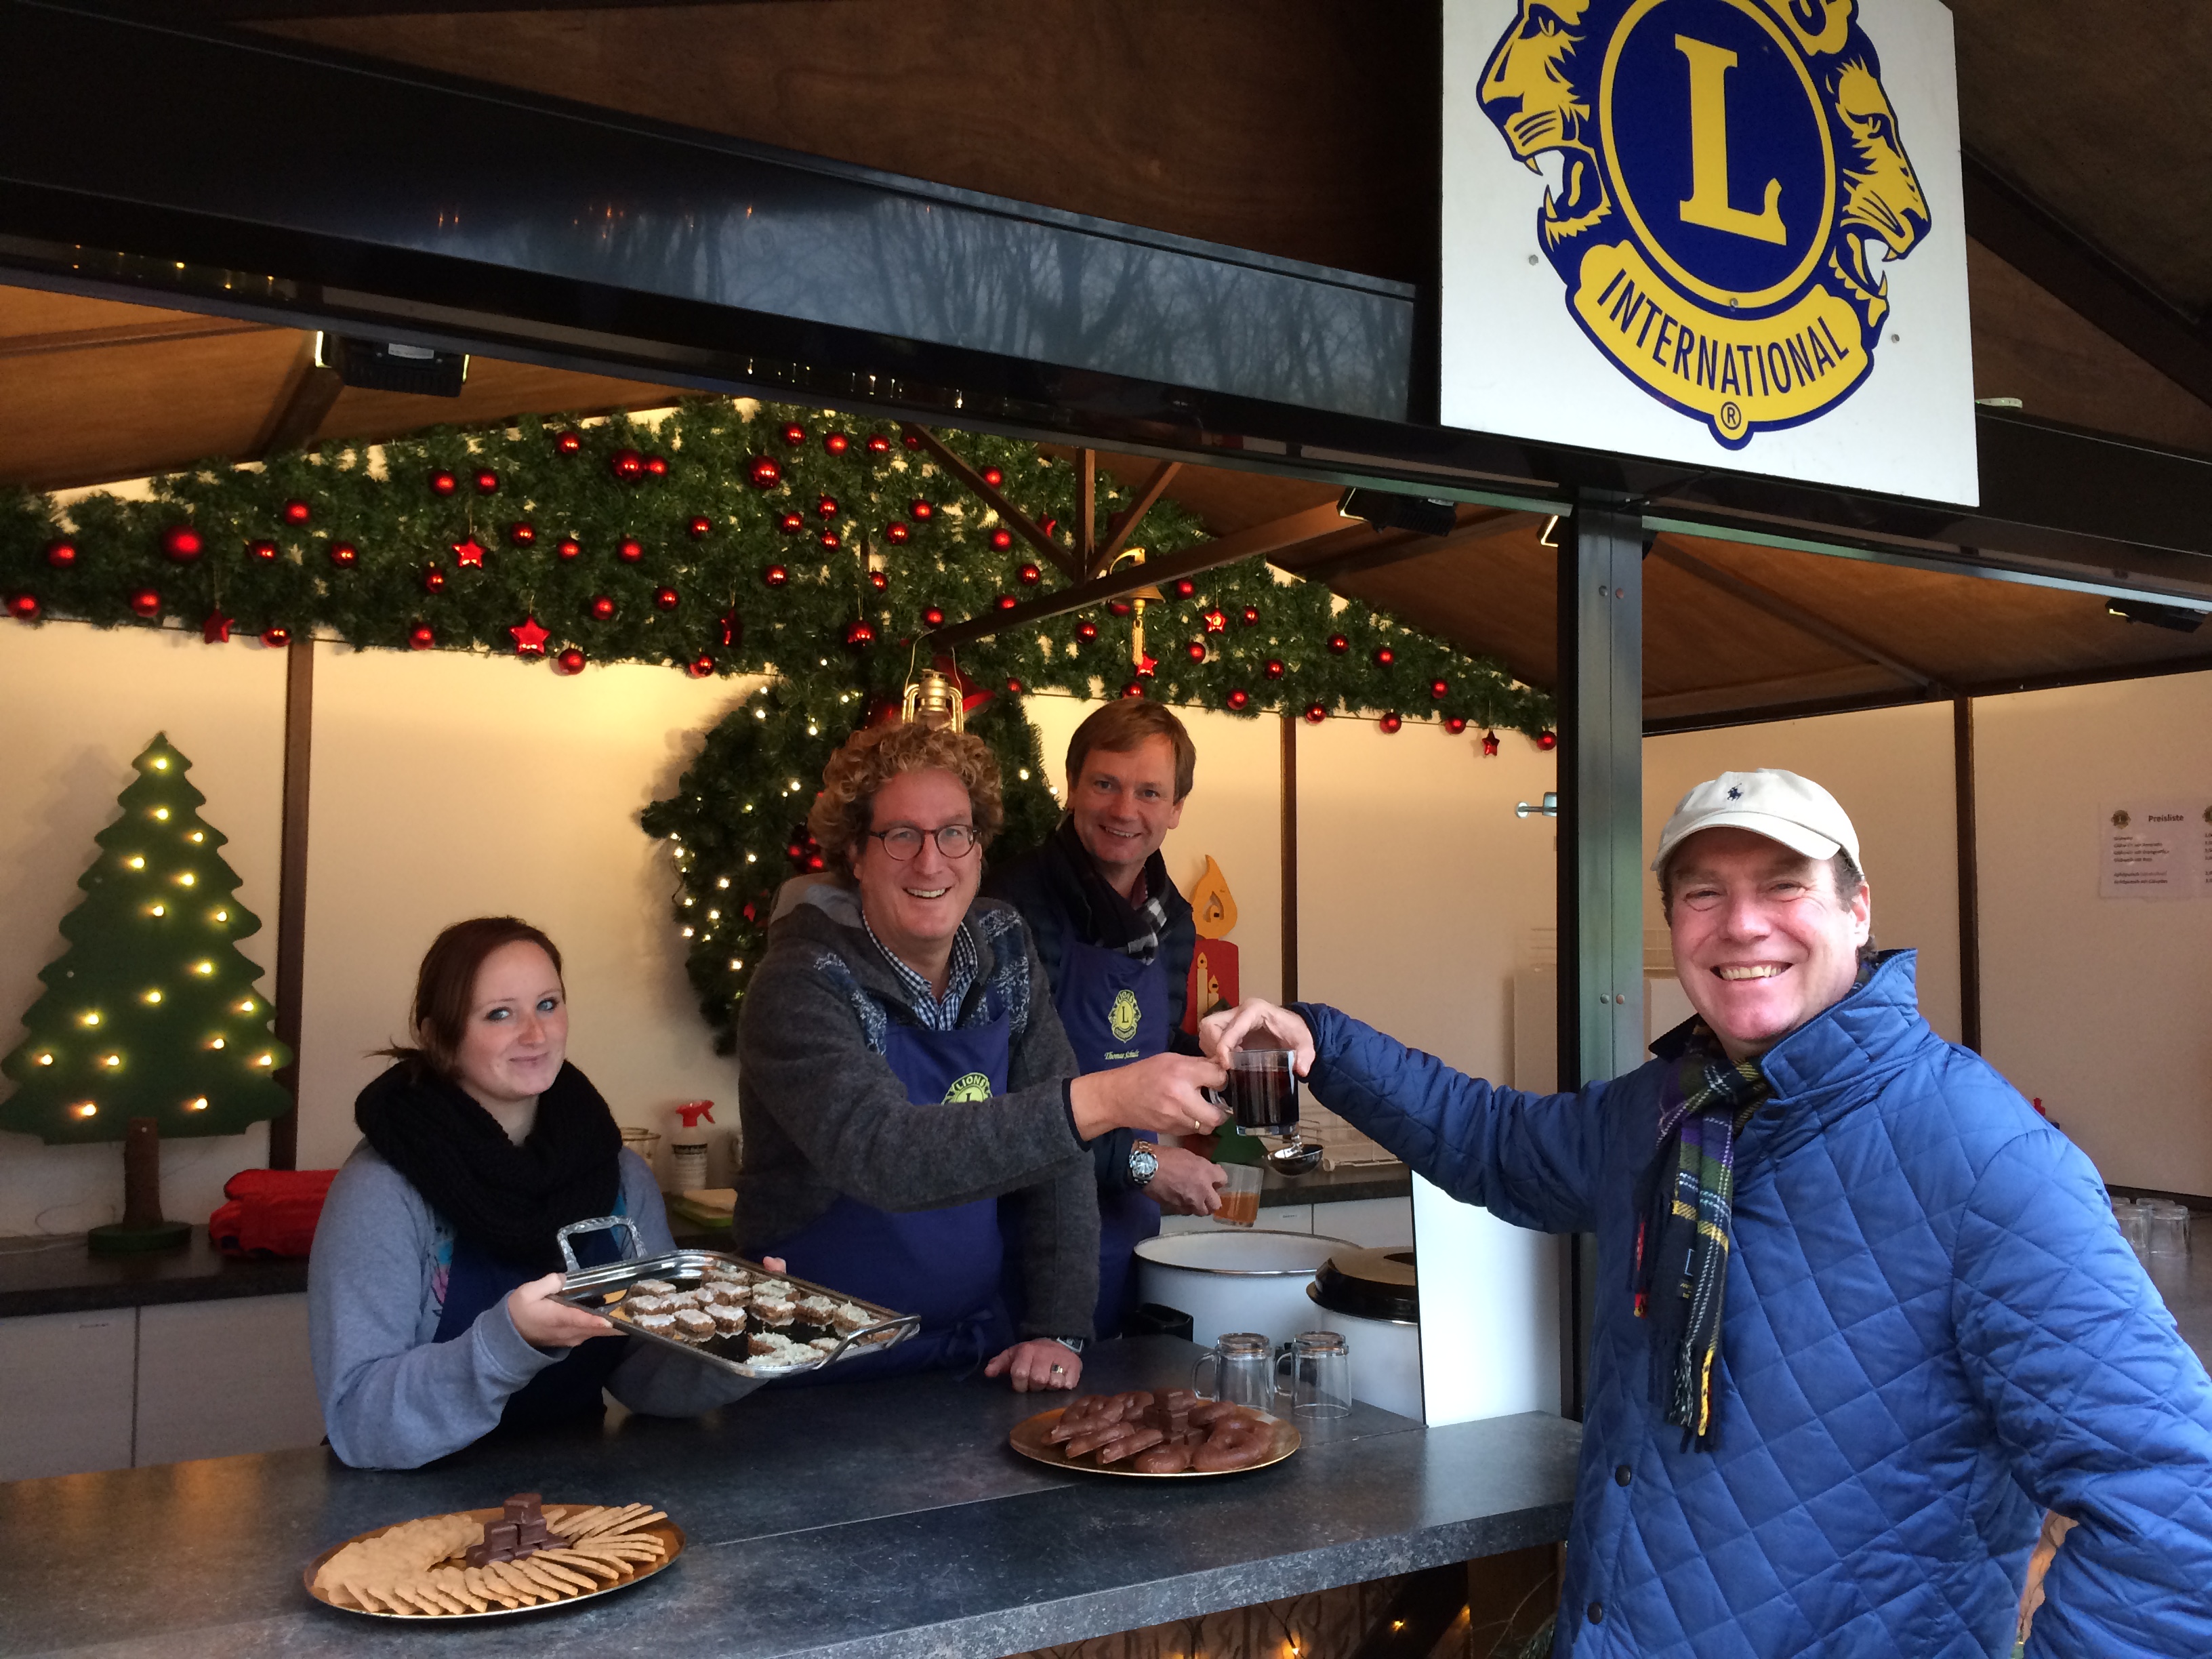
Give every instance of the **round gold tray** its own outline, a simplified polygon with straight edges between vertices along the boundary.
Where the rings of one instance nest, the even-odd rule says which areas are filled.
[[[1182,1480],[1244,1474],[1282,1462],[1298,1449],[1303,1441],[1294,1425],[1269,1413],[1254,1412],[1271,1429],[1273,1437],[1268,1455],[1259,1462],[1238,1469],[1209,1471],[1188,1470],[1170,1473],[1143,1473],[1127,1462],[1103,1466],[1089,1456],[1078,1460],[1066,1457],[1062,1446],[1048,1442],[1046,1436],[1065,1411],[1064,1407],[1041,1413],[1019,1424],[1011,1433],[1009,1443],[1015,1451],[1034,1461],[1072,1472],[1150,1480]]]
[[[386,1523],[333,1545],[317,1554],[302,1570],[302,1582],[309,1595],[319,1602],[342,1613],[381,1620],[423,1623],[448,1622],[520,1616],[574,1607],[629,1588],[664,1571],[681,1555],[687,1541],[682,1528],[665,1518],[639,1529],[659,1538],[666,1552],[659,1559],[627,1572],[621,1577],[556,1601],[515,1607],[492,1607],[481,1613],[472,1611],[458,1613],[403,1613],[374,1611],[336,1601],[315,1587],[315,1579],[323,1565],[347,1545],[379,1535],[399,1522]],[[461,1514],[478,1522],[499,1520],[505,1515],[503,1505],[468,1510],[445,1512]],[[554,1504],[570,1514],[593,1506],[589,1504]]]

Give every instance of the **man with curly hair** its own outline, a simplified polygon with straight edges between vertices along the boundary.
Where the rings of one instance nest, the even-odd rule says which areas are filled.
[[[839,1366],[840,1376],[988,1361],[987,1375],[1008,1375],[1016,1390],[1076,1387],[1097,1294],[1099,1214],[1089,1145],[1115,1129],[1207,1131],[1221,1115],[1198,1091],[1223,1081],[1221,1068],[1198,1056],[1164,1054],[1116,1071],[1080,1076],[1028,930],[1012,907],[978,896],[984,850],[1003,821],[1000,778],[988,745],[964,732],[910,724],[858,732],[831,758],[808,822],[835,879],[810,888],[776,923],[738,1021],[742,1150],[733,1229],[741,1249],[784,1256],[793,1273],[922,1318],[920,1336],[886,1353]],[[1024,1303],[1018,1328],[1006,1315],[1000,1279],[1008,1249],[1016,1255]],[[1002,1244],[999,1199],[1013,1214]]]

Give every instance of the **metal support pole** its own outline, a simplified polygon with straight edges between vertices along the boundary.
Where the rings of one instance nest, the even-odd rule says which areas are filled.
[[[1560,551],[1558,615],[1559,719],[1558,847],[1559,1083],[1562,1091],[1626,1073],[1644,1059],[1641,790],[1643,535],[1640,517],[1617,495],[1584,490],[1578,495],[1571,540]],[[1585,1236],[1574,1240],[1568,1256],[1562,1332],[1562,1407],[1579,1419],[1584,1401],[1594,1270],[1594,1241]]]

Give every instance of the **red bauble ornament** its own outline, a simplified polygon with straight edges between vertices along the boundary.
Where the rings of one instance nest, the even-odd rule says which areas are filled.
[[[875,638],[875,629],[865,618],[850,623],[844,630],[843,642],[848,649],[858,651],[873,644]]]
[[[247,550],[250,557],[258,562],[273,562],[277,558],[280,550],[277,544],[272,540],[257,539],[247,543]]]
[[[439,470],[432,471],[428,480],[429,487],[433,493],[441,496],[450,496],[455,493],[459,486],[456,476],[449,471]]]
[[[838,516],[840,510],[839,505],[835,498],[825,494],[818,497],[815,510],[817,516],[825,520],[834,519]]]
[[[789,574],[784,566],[778,564],[772,564],[764,568],[763,579],[766,586],[771,588],[781,588],[787,583]]]
[[[304,526],[312,519],[312,509],[309,503],[298,498],[285,501],[281,510],[281,516],[285,523],[295,526]]]
[[[806,435],[804,427],[795,422],[786,424],[781,429],[781,434],[782,440],[787,446],[795,447],[804,443]]]
[[[658,454],[647,456],[643,463],[644,471],[649,476],[655,478],[665,478],[669,472],[670,464],[665,457]]]
[[[586,653],[579,647],[570,647],[562,650],[555,659],[555,666],[557,672],[564,675],[572,676],[580,673],[586,664]]]
[[[1249,693],[1241,688],[1231,690],[1227,696],[1226,703],[1231,709],[1241,711],[1248,706],[1249,700]]]
[[[435,641],[434,631],[428,624],[418,623],[410,627],[408,637],[409,647],[413,650],[425,650],[432,648]]]
[[[1004,483],[1004,473],[996,465],[984,467],[980,475],[985,483],[994,489],[999,488]]]
[[[933,517],[934,505],[926,499],[917,498],[909,503],[908,516],[918,522],[927,522]]]
[[[842,539],[836,531],[824,528],[820,533],[817,538],[818,544],[826,550],[835,550],[842,546]]]
[[[1133,680],[1125,684],[1121,692],[1121,696],[1125,699],[1142,699],[1146,695],[1144,687],[1139,680]]]
[[[692,678],[702,678],[712,676],[715,671],[715,661],[710,655],[702,654],[687,664],[686,672]]]
[[[580,434],[573,430],[565,430],[556,435],[555,443],[556,453],[563,456],[573,456],[580,453],[582,447],[582,441]]]
[[[719,620],[719,643],[726,648],[734,647],[741,641],[743,632],[743,620],[741,615],[733,609],[722,614]]]
[[[507,630],[514,639],[517,654],[527,657],[544,656],[546,641],[550,638],[549,631],[538,623],[533,615],[526,615],[523,623],[510,626]]]
[[[161,532],[160,543],[162,552],[171,560],[180,562],[188,562],[199,557],[204,549],[203,540],[198,531],[186,524],[169,526]]]
[[[475,473],[472,480],[475,489],[479,494],[490,495],[497,490],[501,481],[498,473],[489,469],[481,469]]]
[[[610,458],[610,467],[614,477],[625,482],[635,482],[642,475],[644,469],[643,459],[637,451],[625,448],[615,452]]]
[[[1376,665],[1386,668],[1391,666],[1395,662],[1395,652],[1390,647],[1383,646],[1376,648],[1373,654],[1373,659]]]
[[[908,542],[911,533],[910,526],[903,520],[895,520],[886,526],[884,532],[885,540],[891,544],[903,544]]]
[[[759,457],[751,463],[748,473],[749,481],[757,488],[765,490],[774,488],[781,481],[781,468],[776,461],[768,457]]]
[[[426,592],[434,594],[442,592],[447,586],[447,575],[441,569],[434,565],[426,568],[422,578],[422,586]]]
[[[995,597],[994,603],[994,608],[1001,611],[1009,611],[1014,608],[1018,603],[1014,596],[1002,593]]]
[[[942,625],[945,621],[945,612],[939,607],[933,605],[924,610],[921,618],[926,627],[934,629]]]
[[[518,521],[509,526],[507,531],[508,539],[514,546],[526,547],[534,544],[537,533],[533,525],[526,521]]]
[[[21,620],[33,621],[40,616],[41,604],[34,595],[26,592],[11,595],[7,602],[9,613]]]
[[[1261,619],[1259,609],[1253,606],[1246,606],[1242,612],[1243,622],[1248,626],[1256,625]]]
[[[1279,659],[1270,659],[1265,663],[1263,672],[1267,679],[1277,680],[1283,678],[1286,671],[1285,664]]]
[[[1389,711],[1380,717],[1377,723],[1380,729],[1386,734],[1396,733],[1402,726],[1402,719],[1396,711]]]
[[[644,549],[639,541],[632,538],[625,538],[617,544],[617,556],[623,562],[634,564],[640,562],[644,556]]]
[[[135,613],[142,617],[152,618],[158,616],[161,609],[161,599],[157,591],[149,588],[140,588],[130,596],[129,604]]]
[[[1129,602],[1119,600],[1109,601],[1108,608],[1110,614],[1117,617],[1124,617],[1132,615],[1133,607]]]
[[[1182,599],[1191,599],[1195,593],[1195,582],[1188,577],[1176,580],[1172,586],[1173,591],[1176,597]]]
[[[1078,624],[1075,632],[1079,640],[1086,644],[1096,641],[1099,635],[1099,630],[1096,623],[1086,620]]]
[[[1185,650],[1187,656],[1194,662],[1204,662],[1208,649],[1202,640],[1194,639],[1188,642]]]
[[[452,544],[458,568],[483,568],[487,550],[471,536],[464,540]]]
[[[800,514],[794,511],[784,513],[778,520],[778,527],[785,534],[798,534],[805,528],[805,520]]]
[[[919,451],[922,446],[921,441],[918,434],[909,432],[902,434],[902,442],[906,448],[911,451]]]
[[[350,542],[341,541],[331,544],[327,556],[333,566],[339,568],[352,568],[357,564],[359,556],[357,547]]]
[[[78,550],[73,543],[63,538],[49,544],[44,553],[45,560],[51,568],[64,569],[72,567],[77,560]]]
[[[1448,681],[1439,678],[1431,682],[1430,694],[1433,701],[1442,701],[1449,695],[1450,687]]]
[[[280,648],[288,646],[292,637],[289,629],[280,624],[271,626],[263,631],[259,636],[261,642],[269,648]]]
[[[664,586],[656,590],[653,598],[655,607],[665,611],[672,611],[678,608],[680,603],[680,595],[677,590]]]
[[[590,616],[595,620],[602,622],[612,620],[617,614],[617,607],[614,598],[605,595],[596,595],[590,600],[587,608]]]
[[[866,442],[866,448],[871,455],[880,457],[888,453],[890,449],[890,441],[881,434],[869,435]]]
[[[692,517],[688,522],[687,532],[693,539],[703,539],[712,533],[714,526],[712,520],[703,515]]]
[[[1330,635],[1327,641],[1327,647],[1332,653],[1343,654],[1348,652],[1350,643],[1347,637],[1340,634]]]
[[[889,578],[886,572],[878,569],[872,569],[869,573],[869,580],[872,586],[875,590],[880,592],[887,590],[889,584]]]
[[[563,562],[571,562],[580,556],[582,550],[580,543],[572,536],[562,539],[556,545],[556,550],[557,557]]]
[[[212,611],[204,621],[202,628],[204,643],[227,643],[230,638],[234,618],[219,611]]]
[[[1009,678],[1005,684],[1005,689],[1009,695],[1021,696],[1025,690],[1024,683],[1017,678]]]
[[[1486,757],[1494,757],[1499,753],[1500,740],[1494,731],[1486,731],[1480,741],[1482,754]]]
[[[1201,618],[1205,632],[1210,635],[1225,633],[1228,622],[1225,613],[1217,608],[1204,612]]]
[[[1447,716],[1444,721],[1445,729],[1451,734],[1457,735],[1464,732],[1468,723],[1465,716]]]
[[[1012,533],[1003,526],[993,528],[988,537],[989,545],[996,551],[1008,551],[1012,547],[1014,538]]]
[[[1310,723],[1317,725],[1326,719],[1328,712],[1324,705],[1317,702],[1309,705],[1304,712],[1304,717]]]
[[[850,440],[847,434],[842,432],[833,432],[825,435],[823,446],[828,453],[833,456],[843,456],[850,448]]]
[[[1034,563],[1024,563],[1018,571],[1018,579],[1023,584],[1028,586],[1037,586],[1042,580],[1041,568]]]
[[[1559,741],[1556,732],[1551,730],[1545,730],[1537,736],[1535,742],[1540,750],[1549,751],[1556,748]]]

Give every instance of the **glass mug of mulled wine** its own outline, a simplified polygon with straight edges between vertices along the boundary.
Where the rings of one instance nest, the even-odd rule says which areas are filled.
[[[1219,1101],[1237,1133],[1281,1142],[1267,1147],[1264,1161],[1279,1174],[1293,1176],[1309,1173],[1320,1161],[1321,1147],[1304,1142],[1299,1126],[1299,1091],[1291,1049],[1249,1047],[1237,1048],[1227,1057],[1227,1079]]]

